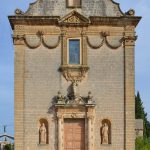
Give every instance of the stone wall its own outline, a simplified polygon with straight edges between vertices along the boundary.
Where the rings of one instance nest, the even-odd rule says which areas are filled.
[[[15,116],[16,120],[16,136],[18,136],[18,139],[16,139],[16,143],[17,149],[21,150],[22,149],[26,150],[37,149],[47,149],[56,150],[58,145],[57,128],[57,120],[55,117],[55,111],[52,106],[53,98],[58,94],[56,93],[60,90],[64,96],[67,94],[67,90],[71,83],[70,80],[68,83],[58,70],[61,65],[61,42],[56,48],[52,49],[48,49],[42,44],[37,48],[33,49],[23,45],[18,46],[18,45],[15,46],[16,52],[16,59],[15,57],[16,64],[15,73],[16,82],[16,96],[19,95],[21,96],[17,99],[16,97],[15,108],[16,112]],[[110,150],[125,150],[125,114],[124,115],[125,107],[125,93],[124,88],[125,84],[124,82],[125,78],[124,69],[124,48],[123,44],[119,48],[113,49],[109,48],[104,42],[103,46],[97,49],[92,49],[87,43],[87,64],[90,69],[89,70],[85,79],[78,86],[80,95],[85,96],[87,95],[88,91],[91,91],[94,99],[96,103],[95,113],[94,132],[94,142],[95,150],[101,149]],[[120,27],[116,28],[114,27],[110,28],[104,27],[90,27],[87,30],[87,34],[89,38],[92,36],[92,43],[98,43],[97,35],[96,31],[100,32],[105,29],[110,31],[110,35],[120,38],[123,34],[124,28]],[[100,129],[102,125],[102,119],[108,119],[111,123],[111,144],[107,145],[101,145]],[[42,117],[48,120],[49,128],[48,127],[49,140],[49,144],[45,145],[39,145],[39,121]],[[130,112],[134,113],[134,109],[131,109]],[[133,150],[132,147],[126,150]],[[111,41],[113,44],[113,37]],[[22,95],[19,91],[23,92]],[[21,148],[18,148],[20,144]],[[32,32],[32,27],[30,27]]]

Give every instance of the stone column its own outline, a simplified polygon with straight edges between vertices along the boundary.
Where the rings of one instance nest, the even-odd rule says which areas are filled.
[[[63,138],[62,128],[63,116],[61,115],[56,116],[58,117],[58,150],[63,150],[63,139],[62,136]]]

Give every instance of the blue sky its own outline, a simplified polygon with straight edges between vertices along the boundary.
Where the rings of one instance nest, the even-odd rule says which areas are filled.
[[[29,5],[29,3],[36,1],[34,0],[4,0],[4,1],[0,3],[0,133],[3,132],[2,127],[2,125],[8,124],[7,132],[11,134],[13,134],[14,114],[14,92],[13,94],[14,86],[14,71],[13,73],[14,67],[13,59],[14,55],[13,46],[11,35],[12,33],[7,17],[9,15],[13,15],[16,8],[20,8],[24,11],[26,11]],[[116,2],[119,2],[122,10],[125,12],[131,8],[135,9],[136,13],[137,16],[141,16],[143,17],[141,21],[136,30],[137,31],[138,39],[136,43],[135,59],[136,71],[135,82],[136,80],[136,91],[140,91],[141,96],[144,104],[145,109],[148,114],[149,119],[150,121],[150,99],[149,101],[150,95],[150,51],[149,46],[150,40],[149,42],[150,28],[150,1],[148,0],[116,0]]]

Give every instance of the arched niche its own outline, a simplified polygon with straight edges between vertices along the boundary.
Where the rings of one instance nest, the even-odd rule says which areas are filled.
[[[39,120],[39,144],[49,144],[49,134],[48,125],[48,121],[46,119],[42,118]]]
[[[107,119],[103,119],[101,123],[102,125],[100,129],[101,144],[106,144],[104,145],[111,144],[111,121]]]

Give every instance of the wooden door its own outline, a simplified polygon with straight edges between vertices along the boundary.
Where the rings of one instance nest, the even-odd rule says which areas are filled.
[[[64,122],[64,150],[85,150],[85,120],[83,119],[65,119]]]

